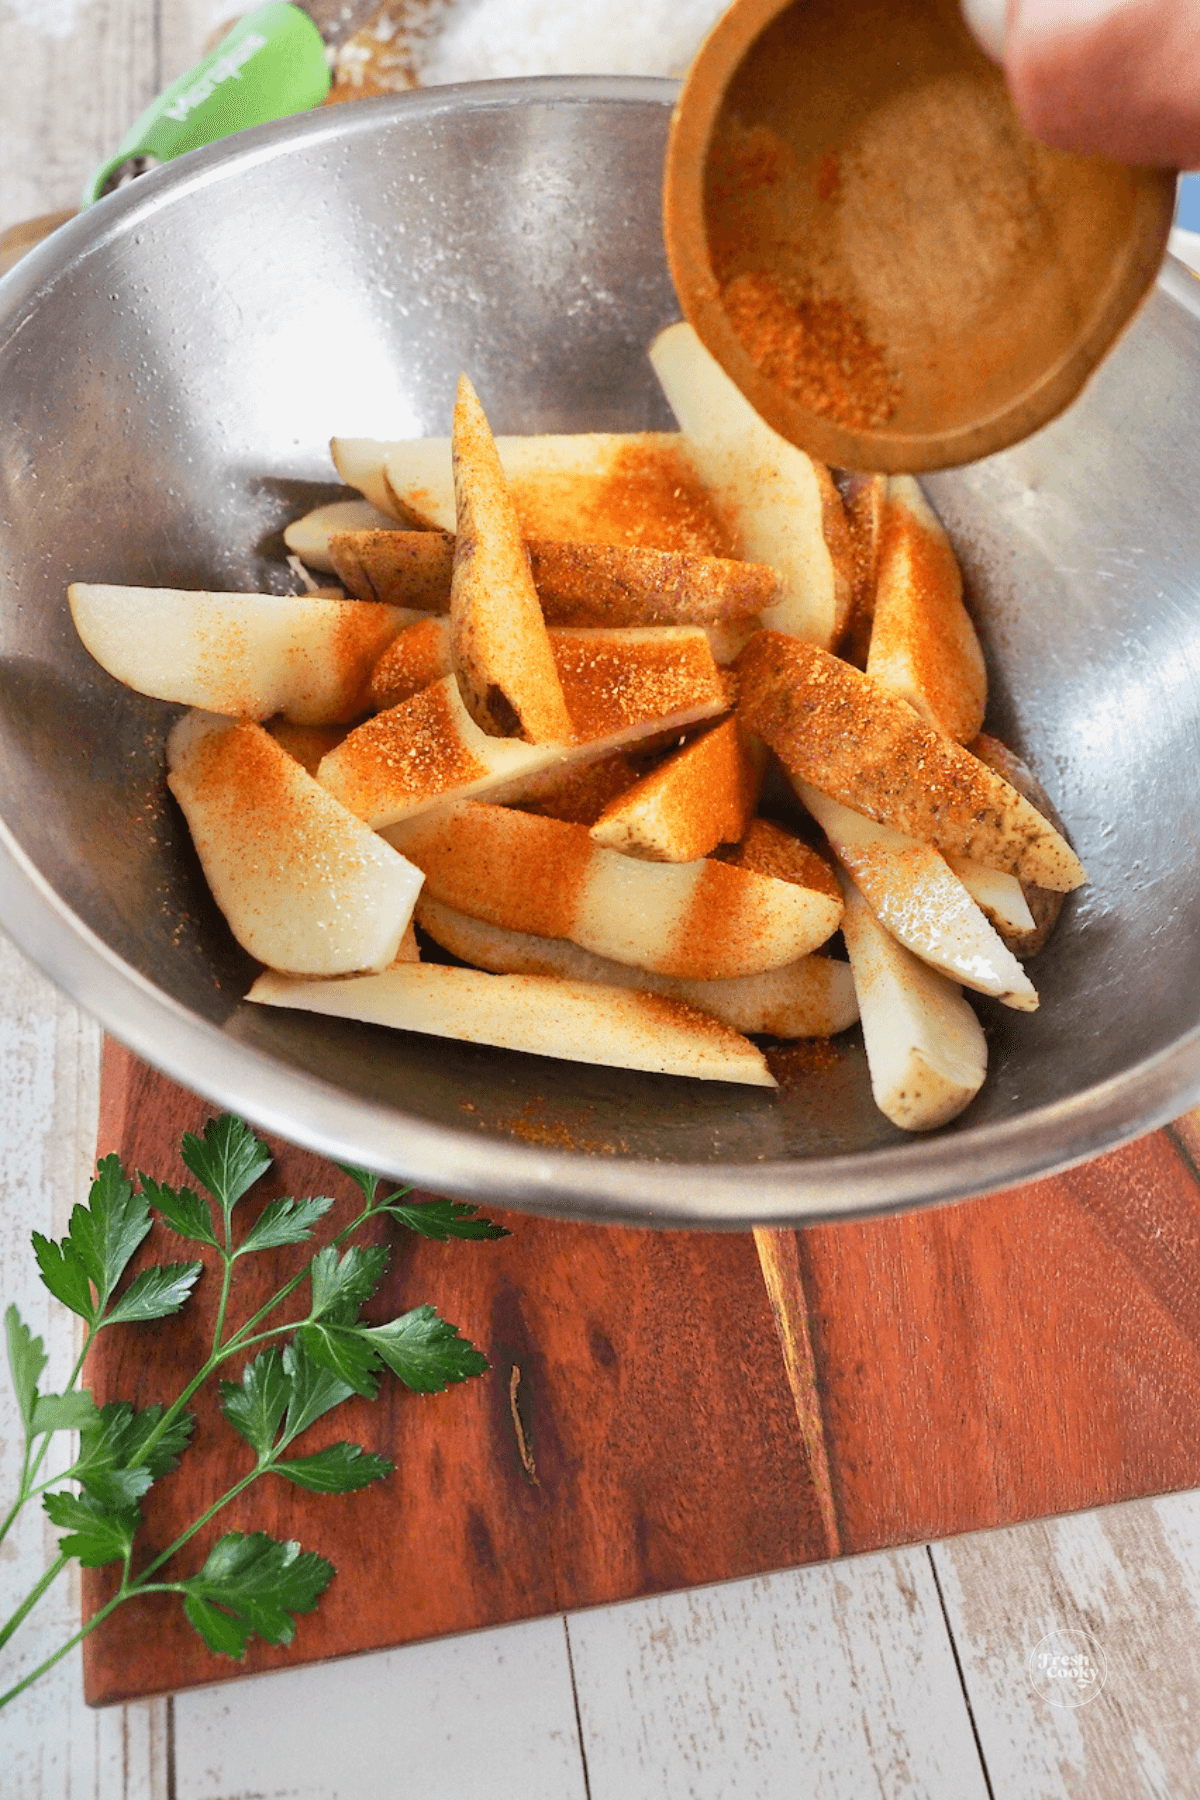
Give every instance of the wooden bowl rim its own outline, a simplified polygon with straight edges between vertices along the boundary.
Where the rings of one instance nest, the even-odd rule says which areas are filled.
[[[713,132],[729,87],[756,41],[777,17],[802,0],[737,0],[706,38],[687,75],[672,116],[664,173],[663,200],[664,236],[671,273],[685,319],[759,415],[783,437],[831,465],[852,470],[890,473],[919,472],[968,463],[1010,447],[1050,422],[1073,401],[1150,292],[1165,254],[1174,215],[1176,172],[1157,168],[1139,169],[1132,228],[1114,254],[1111,275],[1076,342],[1000,408],[978,421],[937,432],[907,433],[886,429],[851,429],[809,410],[762,375],[729,322],[709,256],[704,201],[705,171]]]

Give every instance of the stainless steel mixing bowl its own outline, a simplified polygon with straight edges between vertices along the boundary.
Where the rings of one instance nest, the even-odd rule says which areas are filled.
[[[861,1046],[854,1041],[828,1066],[799,1054],[780,1094],[583,1067],[242,1005],[252,967],[230,941],[163,784],[163,739],[172,710],[123,691],[76,643],[63,591],[69,579],[237,588],[286,588],[279,533],[286,520],[331,491],[328,436],[445,434],[459,369],[469,369],[500,431],[669,427],[644,348],[677,311],[660,243],[659,180],[673,86],[659,81],[603,80],[500,83],[343,107],[261,129],[165,168],[95,207],[28,257],[0,287],[0,918],[20,944],[126,1044],[182,1082],[297,1142],[440,1189],[581,1217],[735,1226],[883,1211],[1009,1185],[1105,1148],[1181,1111],[1200,1091],[1200,285],[1177,264],[1085,396],[1064,419],[1014,451],[928,482],[961,553],[992,668],[992,727],[1030,759],[1062,812],[1091,876],[1035,970],[1043,1007],[1034,1017],[985,1008],[993,1064],[984,1092],[956,1126],[928,1138],[904,1139],[872,1107]]]

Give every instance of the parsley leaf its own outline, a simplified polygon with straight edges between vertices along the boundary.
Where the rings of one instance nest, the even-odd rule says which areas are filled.
[[[390,1474],[395,1465],[388,1459],[366,1450],[360,1445],[341,1441],[309,1456],[276,1461],[273,1465],[274,1472],[306,1490],[323,1493],[344,1493],[367,1485]]]
[[[32,1435],[46,1435],[62,1430],[84,1430],[93,1424],[99,1415],[92,1395],[87,1390],[72,1390],[60,1395],[54,1394],[37,1396],[32,1422]]]
[[[37,1398],[37,1383],[48,1362],[42,1339],[34,1336],[23,1322],[15,1305],[9,1305],[5,1317],[7,1339],[8,1359],[20,1412],[27,1432],[31,1429]]]
[[[374,1292],[386,1269],[389,1253],[386,1247],[351,1247],[339,1258],[336,1248],[328,1245],[312,1259],[310,1274],[312,1289],[311,1319],[327,1318],[329,1323],[340,1325],[352,1324],[360,1307]]]
[[[350,1390],[368,1399],[375,1398],[378,1385],[379,1356],[356,1328],[320,1322],[303,1325],[296,1338],[312,1362],[331,1373]]]
[[[33,1232],[32,1241],[43,1283],[53,1295],[90,1325],[94,1324],[98,1311],[85,1267],[76,1249],[69,1239],[58,1242],[50,1240],[38,1232]]]
[[[172,1230],[186,1239],[203,1243],[214,1248],[218,1248],[218,1241],[213,1229],[210,1205],[191,1189],[186,1187],[177,1190],[155,1181],[139,1170],[139,1183],[150,1204],[157,1210]]]
[[[205,1127],[202,1138],[188,1132],[182,1140],[181,1155],[185,1164],[220,1205],[227,1225],[235,1205],[269,1168],[272,1159],[264,1144],[258,1140],[243,1121],[230,1114],[223,1114]]]
[[[140,1510],[136,1504],[109,1507],[88,1493],[75,1495],[65,1490],[44,1495],[43,1505],[52,1522],[68,1531],[68,1535],[58,1540],[61,1554],[77,1557],[84,1567],[95,1568],[128,1555],[140,1523]]]
[[[295,1614],[311,1611],[335,1572],[329,1561],[311,1552],[302,1552],[296,1541],[281,1543],[260,1532],[247,1535],[231,1532],[217,1542],[199,1573],[178,1584],[184,1594],[187,1616],[212,1650],[241,1659],[248,1640],[256,1632],[270,1644],[290,1644],[295,1632]]]
[[[412,1230],[437,1241],[445,1241],[450,1238],[478,1240],[503,1238],[511,1234],[506,1229],[479,1215],[478,1208],[466,1203],[442,1198],[407,1204],[397,1204],[401,1197],[399,1192],[377,1208]]]
[[[92,1425],[81,1431],[79,1456],[67,1475],[79,1481],[98,1502],[116,1508],[136,1501],[149,1489],[153,1481],[173,1470],[191,1438],[195,1420],[187,1413],[180,1414],[146,1452],[143,1448],[162,1420],[163,1408],[157,1404],[136,1413],[130,1403],[121,1400],[101,1407]]]
[[[148,1321],[176,1314],[186,1302],[204,1266],[199,1262],[152,1266],[142,1271],[118,1300],[104,1321],[105,1325]]]
[[[273,1200],[265,1208],[234,1254],[239,1256],[256,1251],[304,1242],[311,1238],[312,1227],[333,1205],[333,1198],[315,1197],[299,1201],[290,1198]]]
[[[280,1423],[292,1397],[293,1385],[284,1367],[280,1351],[270,1347],[244,1366],[240,1383],[221,1381],[222,1410],[230,1425],[249,1443],[261,1460],[269,1454],[274,1444]]]
[[[339,1169],[354,1182],[363,1194],[368,1207],[372,1207],[379,1184],[378,1178],[366,1170],[350,1165],[339,1165]]]
[[[69,1243],[98,1296],[94,1316],[99,1317],[133,1254],[152,1227],[146,1196],[135,1192],[115,1153],[101,1160],[90,1192],[87,1206],[75,1205],[69,1225]],[[66,1245],[60,1246],[66,1261]]]
[[[356,1336],[370,1345],[392,1371],[410,1388],[419,1392],[432,1393],[442,1391],[446,1386],[484,1373],[490,1366],[486,1358],[459,1334],[457,1327],[441,1318],[431,1305],[423,1305],[380,1327],[359,1327]]]
[[[292,1385],[282,1445],[289,1444],[319,1418],[349,1397],[355,1390],[324,1365],[314,1360],[301,1340],[297,1339],[284,1348],[282,1355],[283,1370]]]

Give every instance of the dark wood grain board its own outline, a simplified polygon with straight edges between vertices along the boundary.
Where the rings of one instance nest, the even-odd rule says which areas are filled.
[[[344,1499],[306,1495],[272,1480],[233,1505],[181,1555],[191,1569],[223,1530],[263,1528],[331,1557],[340,1574],[287,1652],[254,1645],[241,1666],[209,1655],[170,1595],[123,1607],[85,1643],[87,1697],[96,1705],[256,1671],[984,1527],[1200,1483],[1200,1184],[1191,1158],[1200,1130],[1188,1120],[1084,1168],[1013,1192],[902,1219],[735,1236],[593,1228],[506,1214],[512,1236],[498,1243],[436,1245],[397,1231],[391,1270],[376,1303],[382,1316],[428,1299],[491,1356],[492,1374],[437,1397],[419,1398],[389,1383],[375,1405],[355,1402],[312,1429],[305,1449],[348,1436],[391,1455],[398,1467],[389,1481]],[[174,1153],[182,1130],[202,1126],[208,1106],[109,1044],[105,1056],[99,1148],[162,1178],[184,1178]],[[89,1374],[100,1398],[167,1399],[203,1354],[216,1284],[204,1282],[179,1320],[107,1333]],[[147,1503],[148,1541],[160,1546],[248,1467],[249,1451],[221,1420],[212,1394],[198,1396],[196,1446]],[[322,1160],[276,1143],[277,1168],[242,1206],[247,1220],[276,1193],[334,1193],[345,1217],[350,1185]],[[276,1283],[265,1256],[238,1305]],[[103,1570],[84,1581],[89,1611],[111,1590]],[[155,1258],[193,1254],[163,1230]]]

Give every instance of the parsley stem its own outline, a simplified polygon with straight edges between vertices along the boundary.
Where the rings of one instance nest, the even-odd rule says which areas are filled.
[[[56,1651],[29,1674],[0,1697],[0,1710],[60,1661],[78,1644],[101,1624],[129,1595],[122,1589]]]
[[[221,1510],[230,1503],[263,1474],[271,1471],[271,1462],[257,1464],[250,1472],[214,1502],[164,1550],[139,1573],[128,1586],[128,1596],[142,1591],[142,1583],[181,1549]]]
[[[34,1587],[0,1630],[0,1647],[6,1644],[35,1605],[67,1566],[71,1558],[61,1553],[58,1558],[50,1565]]]
[[[222,1362],[271,1336],[297,1328],[306,1321],[298,1320],[253,1337],[254,1327],[310,1276],[307,1267],[286,1283],[230,1336],[225,1345],[219,1345],[215,1336],[213,1351],[201,1369],[185,1387],[141,1445],[138,1459],[144,1463],[149,1452],[182,1412],[190,1399]],[[331,1247],[338,1247],[372,1217],[377,1209],[369,1203],[358,1216],[331,1240]],[[234,1258],[230,1256],[226,1264],[218,1328],[222,1328]]]

